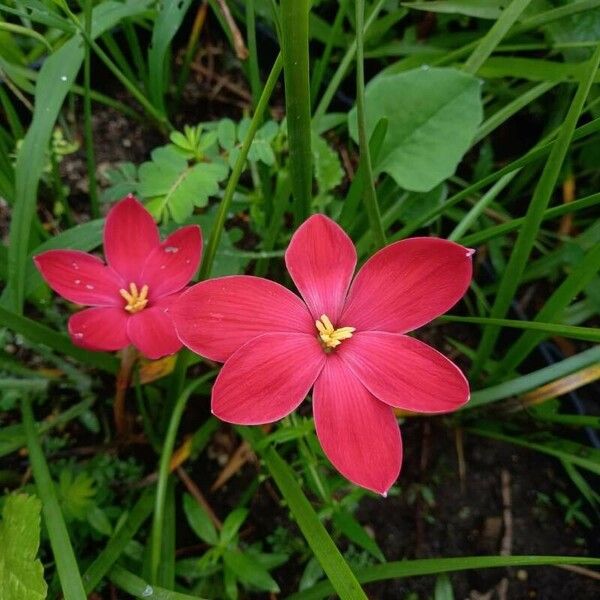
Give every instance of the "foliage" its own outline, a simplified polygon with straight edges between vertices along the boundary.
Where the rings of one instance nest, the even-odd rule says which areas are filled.
[[[577,563],[598,566],[598,560],[585,557],[600,514],[600,497],[594,485],[600,470],[599,418],[589,408],[599,380],[600,226],[597,219],[600,173],[599,63],[600,0],[439,0],[401,2],[397,0],[258,0],[196,3],[143,0],[54,1],[12,0],[0,3],[0,438],[0,481],[6,491],[0,528],[0,597],[15,600],[63,596],[69,600],[104,594],[109,581],[120,593],[160,599],[250,598],[274,592],[300,600],[338,595],[345,600],[365,598],[362,583],[431,575],[429,597],[444,600],[460,596],[460,579],[447,574],[467,569]],[[80,348],[68,337],[68,319],[78,308],[48,291],[31,258],[52,248],[100,252],[107,208],[127,194],[137,194],[159,223],[163,238],[181,225],[201,225],[205,247],[199,279],[237,274],[266,276],[289,288],[282,258],[291,236],[308,212],[326,213],[350,232],[362,265],[378,246],[413,236],[438,236],[475,249],[475,275],[469,292],[450,314],[417,333],[461,364],[473,388],[470,403],[457,414],[431,420],[398,414],[413,429],[405,441],[405,470],[385,501],[353,486],[332,469],[319,444],[310,410],[265,429],[225,427],[208,414],[215,364],[184,351],[156,362],[136,361],[128,384],[119,356]],[[531,513],[566,542],[576,539],[576,556],[557,557],[553,546],[529,556],[448,557],[447,540],[437,540],[434,559],[389,561],[390,540],[411,532],[413,517],[426,527],[444,517],[439,485],[456,477],[454,459],[438,453],[448,437],[460,452],[482,443],[508,445],[520,456],[534,455],[555,469],[542,491],[530,482]],[[163,451],[177,400],[189,385],[197,385],[173,434],[174,452]],[[126,397],[127,436],[117,436],[112,414],[115,388]],[[423,439],[421,471],[414,432],[422,424],[440,434],[431,449]],[[160,530],[158,575],[151,573],[149,554],[157,522]],[[166,453],[163,474],[157,475],[159,457]],[[164,503],[154,503],[158,484]],[[89,100],[92,119],[82,118]],[[507,465],[491,465],[489,476]]]

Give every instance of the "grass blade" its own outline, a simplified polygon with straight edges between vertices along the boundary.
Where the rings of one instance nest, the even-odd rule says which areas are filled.
[[[74,345],[67,336],[59,333],[37,322],[0,307],[0,324],[25,337],[31,342],[43,344],[58,352],[68,355],[85,364],[112,373],[117,373],[119,362],[113,355],[106,353],[89,351]]]
[[[501,281],[491,313],[491,318],[503,318],[507,312],[517,289],[535,240],[546,209],[555,186],[575,128],[600,62],[600,44],[588,64],[585,76],[580,83],[565,120],[554,144],[534,193],[522,227],[520,231]],[[485,329],[473,367],[473,376],[477,375],[491,354],[500,331],[499,326],[490,326]]]
[[[391,562],[381,565],[374,565],[356,570],[356,576],[361,583],[365,583],[410,577],[430,575],[475,569],[536,566],[570,564],[577,564],[595,566],[600,565],[600,558],[560,556],[468,556],[463,557],[436,559],[425,559]],[[334,591],[329,582],[322,582],[305,591],[291,595],[286,600],[321,600],[330,596]]]
[[[533,372],[500,384],[480,390],[474,391],[469,402],[462,410],[468,410],[482,406],[513,396],[527,392],[547,383],[570,374],[600,361],[600,347],[596,346],[578,354]]]
[[[450,315],[445,315],[438,318],[438,321],[445,322],[456,322],[478,324],[486,326],[494,326],[530,330],[536,336],[541,335],[542,338],[548,335],[557,335],[573,339],[600,343],[600,329],[543,322],[533,321],[525,321],[506,319],[500,319],[481,317],[465,317]]]
[[[531,324],[545,321],[549,321],[559,318],[570,301],[596,277],[600,268],[600,245],[595,245],[573,269],[563,282],[550,296]],[[512,372],[546,336],[544,331],[530,330],[523,334],[511,347],[504,358],[498,365],[492,374],[497,378],[501,373]],[[589,328],[590,333],[597,332],[600,338],[600,329]]]
[[[494,24],[485,35],[463,65],[463,70],[468,73],[475,74],[501,41],[532,0],[514,0],[502,11],[500,16]]]
[[[259,444],[262,436],[258,428],[245,428],[237,427],[238,431],[260,454],[286,501],[298,525],[314,554],[317,558],[331,583],[332,587],[342,600],[366,600],[366,596],[363,591],[353,573],[319,519],[311,504],[303,493],[290,467],[272,446],[265,447]]]
[[[45,525],[48,533],[63,593],[65,600],[87,600],[77,563],[69,537],[68,532],[58,501],[55,490],[37,433],[29,398],[23,398],[22,407],[23,422],[27,439],[30,461],[36,485],[37,492],[42,502],[42,507]]]

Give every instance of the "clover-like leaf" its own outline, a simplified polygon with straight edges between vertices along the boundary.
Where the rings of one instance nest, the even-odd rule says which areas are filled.
[[[34,496],[20,494],[8,496],[5,503],[0,524],[0,595],[3,600],[45,600],[47,593],[47,586],[43,576],[43,564],[36,558],[39,546],[40,536],[40,520],[41,502]]]
[[[146,206],[156,219],[165,219],[169,214],[177,224],[183,222],[192,212],[195,207],[202,207],[207,205],[209,197],[216,194],[219,189],[219,183],[228,175],[228,167],[222,162],[203,162],[190,165],[186,159],[176,149],[169,146],[165,146],[152,151],[152,160],[141,165],[139,169],[139,180],[138,193],[144,198],[149,200]]]

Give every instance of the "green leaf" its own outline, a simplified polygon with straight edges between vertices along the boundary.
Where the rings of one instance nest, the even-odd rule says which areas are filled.
[[[226,550],[223,556],[225,564],[238,578],[242,582],[263,591],[278,593],[280,588],[275,581],[266,570],[257,562],[238,550]]]
[[[231,542],[237,534],[246,519],[248,515],[248,510],[244,508],[237,508],[229,514],[223,523],[223,527],[220,536],[220,542],[224,547]]]
[[[195,206],[202,207],[207,205],[209,196],[215,195],[219,189],[219,182],[227,176],[229,169],[222,163],[200,163],[190,166],[185,158],[172,146],[165,146],[152,151],[152,160],[141,165],[139,169],[139,179],[138,192],[145,199],[149,200],[147,207],[156,219],[163,219],[169,212],[175,222],[180,223],[190,216]]]
[[[381,562],[385,562],[385,557],[382,552],[376,541],[367,534],[365,530],[353,516],[344,510],[340,509],[333,514],[333,521],[336,527],[350,540],[365,549]]]
[[[236,142],[236,127],[234,122],[230,119],[226,118],[219,121],[217,127],[217,131],[218,141],[221,147],[226,150],[231,150],[234,146]]]
[[[95,482],[90,476],[83,472],[76,474],[69,468],[65,468],[60,472],[57,492],[62,510],[67,518],[79,520],[86,520],[88,511],[94,506],[94,496],[96,495]]]
[[[152,37],[148,56],[149,86],[150,98],[153,104],[165,113],[164,96],[169,85],[168,76],[172,70],[166,68],[165,62],[173,38],[177,32],[191,3],[191,0],[181,0],[173,2],[163,2],[158,5],[158,12],[152,32]]]
[[[320,194],[324,194],[336,187],[341,183],[344,173],[338,154],[323,138],[314,133],[312,139],[312,152],[314,164],[315,176]]]
[[[185,494],[183,498],[183,504],[185,515],[190,526],[199,538],[209,544],[214,545],[218,544],[218,537],[215,527],[210,518],[207,514],[191,495]]]
[[[370,137],[381,118],[388,119],[388,128],[379,159],[374,166],[377,172],[387,172],[404,189],[424,192],[430,190],[453,174],[464,153],[468,150],[482,120],[483,114],[479,79],[451,68],[421,68],[375,79],[367,87],[365,96],[366,108],[367,132]],[[349,113],[348,120],[350,133],[354,140],[358,139],[355,108]]]
[[[437,13],[455,14],[493,20],[498,19],[501,15],[504,8],[509,4],[509,0],[438,0],[405,2],[401,6],[411,9]]]
[[[45,600],[47,593],[47,587],[43,576],[44,570],[41,561],[36,558],[39,546],[40,536],[40,521],[41,503],[37,497],[21,494],[8,496],[2,512],[2,520],[0,524],[0,588],[2,600]]]

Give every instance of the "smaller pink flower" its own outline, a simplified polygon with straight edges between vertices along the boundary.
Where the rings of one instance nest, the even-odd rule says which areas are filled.
[[[233,276],[206,281],[193,286],[176,301],[172,311],[177,332],[185,345],[207,358],[225,362],[212,390],[212,412],[224,421],[251,426],[277,421],[296,409],[311,390],[316,433],[329,460],[350,481],[384,495],[398,477],[402,459],[402,444],[394,408],[423,413],[442,413],[457,409],[469,399],[469,385],[459,368],[432,347],[404,334],[421,326],[448,310],[463,296],[472,278],[472,250],[438,238],[413,238],[394,243],[374,254],[354,277],[357,255],[349,236],[334,222],[321,214],[309,218],[295,233],[285,254],[286,266],[303,299],[275,282],[251,276]]]
[[[71,338],[76,345],[92,350],[111,351],[118,350],[132,344],[146,357],[153,359],[176,352],[181,348],[169,311],[172,304],[192,278],[200,263],[202,248],[201,229],[194,225],[180,228],[161,243],[158,229],[149,212],[131,195],[112,206],[106,218],[104,233],[104,251],[107,264],[93,255],[74,250],[51,250],[33,257],[36,266],[47,283],[53,290],[71,302],[92,307],[76,313],[69,319],[68,328]]]

